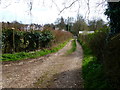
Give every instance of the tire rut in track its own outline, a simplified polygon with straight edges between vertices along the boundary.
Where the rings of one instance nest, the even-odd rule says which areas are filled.
[[[16,63],[12,62],[8,64],[4,64],[2,67],[3,73],[3,88],[37,88],[35,87],[42,88],[47,88],[45,87],[54,88],[77,88],[75,87],[82,88],[83,86],[83,82],[81,74],[82,72],[81,66],[82,68],[82,62],[83,54],[81,46],[76,42],[77,43],[77,47],[76,51],[69,55],[65,56],[66,51],[70,49],[71,47],[71,40],[64,48],[60,50],[56,53],[50,54],[49,55],[34,59],[24,60],[20,61]]]

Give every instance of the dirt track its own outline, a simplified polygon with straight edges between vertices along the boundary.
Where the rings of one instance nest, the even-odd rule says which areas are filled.
[[[39,58],[33,59],[24,60],[15,62],[11,62],[3,65],[2,70],[3,70],[2,74],[3,82],[3,88],[83,88],[83,84],[82,75],[81,77],[82,70],[81,70],[83,54],[81,46],[77,43],[77,47],[76,51],[69,55],[66,55],[66,51],[70,49],[71,47],[71,40],[65,47],[56,53],[50,54]]]

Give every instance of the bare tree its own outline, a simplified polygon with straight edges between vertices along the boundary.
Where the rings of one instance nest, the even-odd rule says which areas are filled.
[[[59,6],[60,3],[56,3],[56,0],[50,0],[52,3],[52,5],[55,5],[57,10],[59,11],[58,15],[59,15],[66,10],[71,8],[75,5],[78,5],[78,9],[77,13],[80,13],[80,9],[82,5],[83,2],[87,3],[86,4],[87,12],[86,10],[85,19],[87,19],[89,22],[89,15],[91,11],[90,10],[90,1],[92,0],[64,0],[62,4],[63,4],[63,6],[61,9]],[[14,3],[18,3],[22,0],[9,0],[9,3],[8,0],[0,0],[0,6],[2,4],[4,7],[5,8],[13,4]],[[26,5],[28,5],[28,11],[30,16],[32,19],[32,14],[33,4],[34,0],[25,0]],[[96,7],[104,6],[104,3],[107,1],[105,0],[100,0],[100,2],[96,3],[97,6]],[[46,0],[42,0],[42,1],[43,4],[44,6],[47,1]],[[32,22],[32,20],[31,18],[31,22]],[[41,1],[41,0],[37,0],[40,1]]]

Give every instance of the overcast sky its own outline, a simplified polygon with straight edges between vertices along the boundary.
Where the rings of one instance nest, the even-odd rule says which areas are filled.
[[[32,0],[33,1],[33,5],[31,13],[32,13],[32,19],[30,16],[28,10],[29,12],[29,8],[27,3],[31,0],[3,0],[2,1],[0,5],[0,21],[14,21],[16,20],[23,23],[34,23],[39,24],[54,23],[56,19],[62,16],[65,18],[70,17],[76,17],[79,9],[79,14],[83,15],[83,17],[88,16],[87,14],[86,14],[88,10],[87,3],[86,5],[87,0],[82,0],[78,3],[74,4],[71,8],[65,10],[59,15],[58,15],[60,12],[64,7],[65,6],[69,6],[73,0],[55,0],[52,2],[54,0]],[[97,3],[100,3],[104,0],[90,0],[90,10],[89,19],[97,18],[101,18],[105,21],[107,21],[107,17],[103,14],[106,7],[104,4],[107,4],[105,3],[104,2],[103,7],[101,6],[97,6]],[[80,5],[80,9],[79,7]],[[7,6],[9,7],[6,7]]]

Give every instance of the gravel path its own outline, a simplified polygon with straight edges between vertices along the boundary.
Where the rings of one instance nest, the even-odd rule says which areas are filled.
[[[50,54],[39,58],[33,59],[29,59],[20,61],[5,63],[3,63],[2,70],[3,70],[2,74],[3,84],[3,88],[83,88],[83,82],[81,74],[82,74],[82,70],[81,70],[83,54],[81,46],[76,42],[77,43],[77,47],[76,51],[69,55],[66,55],[66,51],[70,49],[71,47],[71,40],[64,48],[60,50],[56,53]]]

